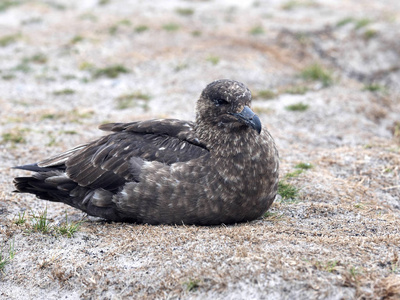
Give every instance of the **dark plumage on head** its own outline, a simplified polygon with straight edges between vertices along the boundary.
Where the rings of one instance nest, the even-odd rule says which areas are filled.
[[[35,194],[38,198],[58,202],[62,202],[79,209],[91,215],[111,220],[155,224],[191,224],[208,225],[249,221],[261,216],[271,206],[277,191],[279,164],[278,153],[272,138],[266,129],[261,130],[261,121],[251,109],[251,93],[244,84],[231,80],[224,79],[212,82],[204,89],[197,103],[196,122],[184,121],[173,119],[161,119],[123,123],[104,124],[99,128],[112,133],[98,139],[37,163],[15,167],[35,173],[31,176],[14,178],[14,183],[18,192]]]
[[[196,122],[199,124],[208,124],[205,126],[216,126],[228,130],[234,130],[245,129],[249,127],[260,133],[261,129],[261,122],[257,115],[250,110],[251,102],[251,91],[241,82],[225,79],[221,79],[210,83],[203,91],[197,105],[197,113]]]

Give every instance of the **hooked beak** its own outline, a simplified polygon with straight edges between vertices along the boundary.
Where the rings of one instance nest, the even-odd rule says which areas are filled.
[[[237,113],[232,113],[231,115],[235,116],[239,121],[252,128],[258,132],[260,134],[262,127],[261,122],[258,116],[247,106],[245,106],[241,112]]]

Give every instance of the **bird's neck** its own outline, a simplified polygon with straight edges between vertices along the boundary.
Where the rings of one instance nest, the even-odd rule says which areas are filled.
[[[258,140],[259,134],[254,130],[250,128],[242,126],[242,127],[231,128],[222,124],[203,124],[201,121],[196,123],[196,134],[200,141],[205,144],[212,154],[216,156],[226,157],[227,158],[242,153],[242,154],[251,152],[252,150],[253,141]]]

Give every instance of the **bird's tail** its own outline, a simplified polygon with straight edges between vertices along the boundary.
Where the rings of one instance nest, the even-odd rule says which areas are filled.
[[[65,199],[69,199],[69,194],[73,189],[77,187],[77,184],[64,175],[63,171],[50,171],[46,172],[40,172],[36,173],[32,176],[26,177],[16,177],[14,180],[14,184],[16,188],[16,192],[25,193],[30,193],[35,195],[41,199],[57,202],[65,202]]]
[[[15,177],[14,184],[16,188],[15,192],[35,194],[38,198],[55,202],[61,202],[81,210],[90,215],[99,217],[114,221],[126,221],[133,222],[136,220],[129,217],[121,216],[115,204],[112,200],[114,193],[100,188],[96,189],[80,186],[69,178],[62,170],[40,170],[32,165],[25,166],[17,167],[16,168],[25,170],[36,171],[31,177]]]

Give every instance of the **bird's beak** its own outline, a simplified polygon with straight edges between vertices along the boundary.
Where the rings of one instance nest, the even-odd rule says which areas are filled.
[[[237,113],[232,113],[232,115],[236,117],[239,121],[243,123],[257,131],[259,134],[261,131],[262,127],[261,122],[258,116],[247,106],[245,106],[241,112]]]

